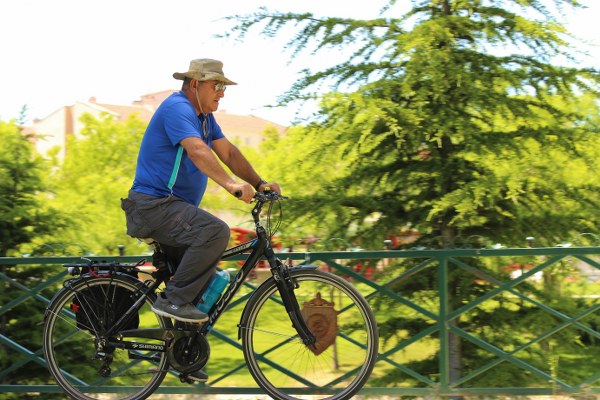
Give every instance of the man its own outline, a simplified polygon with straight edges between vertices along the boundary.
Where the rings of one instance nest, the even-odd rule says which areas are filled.
[[[209,178],[243,201],[249,203],[255,191],[259,191],[268,186],[279,193],[280,187],[275,183],[268,183],[261,178],[243,155],[223,134],[212,113],[217,111],[227,85],[237,84],[224,76],[222,62],[210,59],[197,59],[191,61],[188,72],[172,74],[175,79],[183,80],[181,91],[173,94],[164,101],[155,112],[144,134],[138,157],[135,179],[127,198],[122,200],[122,207],[126,214],[128,235],[140,238],[151,238],[161,244],[180,250],[182,257],[174,275],[160,295],[152,308],[156,314],[185,322],[199,323],[208,320],[207,315],[196,308],[194,303],[201,291],[207,287],[215,272],[215,267],[228,243],[230,234],[229,227],[221,220],[198,207],[203,195]],[[232,172],[245,182],[237,182],[221,167],[220,159]]]

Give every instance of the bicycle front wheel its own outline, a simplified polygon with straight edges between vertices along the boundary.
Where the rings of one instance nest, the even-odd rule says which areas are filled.
[[[129,296],[129,302],[140,297],[143,286],[141,282],[123,277],[103,277],[69,281],[53,299],[46,312],[43,334],[43,348],[49,371],[63,390],[71,397],[82,400],[101,399],[141,400],[151,395],[161,383],[167,371],[168,363],[166,353],[147,350],[129,350],[106,345],[109,338],[104,335],[118,319],[123,311],[119,301]],[[150,293],[139,311],[139,328],[165,328],[171,326],[171,321],[155,315],[150,308],[155,299],[155,295]],[[131,338],[138,343],[158,344],[156,340]]]
[[[375,364],[378,352],[378,331],[374,315],[367,302],[354,287],[342,278],[322,271],[305,269],[290,272],[297,287],[294,291],[304,319],[317,339],[316,345],[310,348],[301,342],[288,316],[275,283],[272,278],[259,287],[248,303],[240,326],[244,355],[250,371],[255,380],[274,399],[324,399],[335,400],[351,398],[366,382]]]

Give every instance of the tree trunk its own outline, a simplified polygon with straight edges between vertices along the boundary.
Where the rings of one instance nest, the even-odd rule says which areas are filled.
[[[458,380],[462,375],[462,350],[460,336],[450,331],[448,332],[449,372],[449,384],[451,384]],[[454,228],[446,223],[443,223],[440,229],[444,247],[451,247],[456,238],[456,232]],[[461,301],[460,296],[455,287],[452,286],[452,280],[451,280],[448,288],[450,311]],[[460,322],[460,318],[456,318],[449,322],[450,325],[459,326]],[[457,400],[464,398],[461,396],[450,396],[449,399]]]
[[[461,362],[462,356],[462,348],[460,338],[461,337],[450,331],[448,335],[449,357],[449,383],[451,384],[458,380],[462,375],[462,366]],[[456,400],[464,398],[461,396],[451,396],[448,398]],[[450,324],[454,325],[458,325],[458,318],[451,321]]]

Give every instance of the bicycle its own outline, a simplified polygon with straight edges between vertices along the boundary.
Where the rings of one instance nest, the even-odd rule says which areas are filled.
[[[265,257],[272,275],[256,288],[245,305],[238,327],[238,337],[241,341],[245,362],[254,380],[273,399],[301,399],[310,394],[318,394],[320,399],[348,399],[361,389],[371,374],[378,354],[378,329],[373,312],[361,294],[346,280],[312,265],[292,265],[281,261],[272,249],[271,240],[281,221],[281,200],[286,198],[274,192],[257,192],[252,214],[256,230],[256,238],[225,250],[221,259],[225,260],[237,254],[249,253],[242,266],[209,312],[209,320],[202,324],[181,324],[155,314],[149,309],[157,297],[156,290],[172,276],[169,261],[158,249],[153,258],[154,271],[144,271],[142,263],[90,262],[65,264],[76,277],[66,280],[47,308],[44,317],[43,350],[50,372],[64,392],[75,399],[106,399],[140,400],[152,396],[168,374],[176,374],[180,381],[191,383],[193,374],[208,363],[210,352],[207,336],[253,269]],[[275,204],[279,204],[279,221],[272,230],[271,215]],[[268,202],[267,227],[261,223],[262,208]],[[136,278],[135,274],[148,274],[150,278],[144,281]]]

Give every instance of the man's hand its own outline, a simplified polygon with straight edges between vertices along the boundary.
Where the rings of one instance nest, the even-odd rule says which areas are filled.
[[[278,193],[281,194],[281,189],[278,183],[274,182],[269,182],[271,183],[265,183],[260,185],[258,191],[263,191],[266,189],[264,188],[269,188],[270,190]]]
[[[227,187],[227,190],[233,195],[237,197],[244,202],[249,203],[253,198],[255,192],[253,187],[249,184],[244,182],[242,183],[233,183]]]

